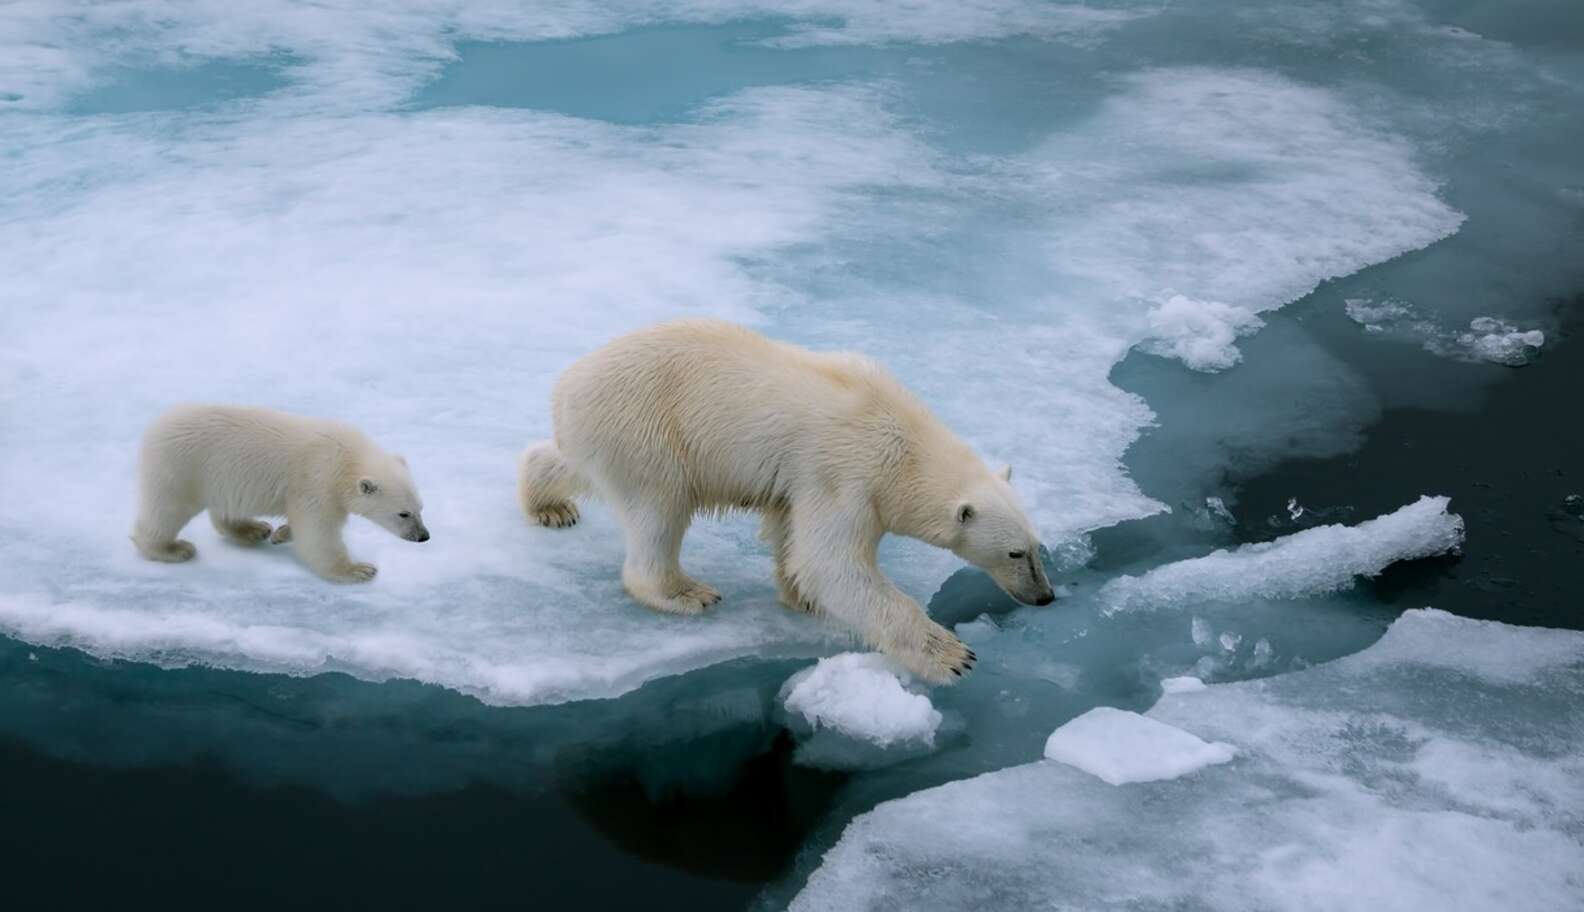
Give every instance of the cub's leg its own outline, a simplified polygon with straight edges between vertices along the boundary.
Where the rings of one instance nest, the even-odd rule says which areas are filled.
[[[692,506],[677,499],[647,503],[613,499],[625,530],[627,550],[622,576],[625,589],[634,599],[657,611],[680,614],[699,614],[722,598],[717,590],[686,575],[679,564],[681,543],[692,519]]]
[[[291,537],[295,551],[304,562],[322,577],[335,582],[366,582],[375,576],[377,569],[374,565],[351,561],[340,534],[345,522],[345,516],[325,517],[310,514],[306,511],[288,509],[288,523],[292,530]]]
[[[218,515],[211,511],[210,516],[213,525],[221,535],[238,544],[250,546],[260,544],[271,538],[272,530],[268,523],[246,518],[238,519]]]
[[[175,563],[190,560],[197,554],[194,544],[175,537],[204,507],[185,495],[172,485],[153,485],[146,481],[141,495],[139,511],[132,534],[132,540],[138,549],[147,559]]]
[[[864,502],[856,495],[809,507],[794,504],[787,568],[802,595],[812,600],[823,614],[843,622],[869,646],[889,656],[923,680],[932,683],[950,683],[971,671],[977,656],[950,631],[931,619],[919,604],[895,587],[875,566],[875,553],[883,529],[868,507],[847,506]]]
[[[788,570],[787,562],[791,536],[790,509],[784,504],[772,504],[763,513],[760,537],[770,546],[774,560],[779,600],[785,607],[812,613],[816,611],[815,605],[801,594]]]

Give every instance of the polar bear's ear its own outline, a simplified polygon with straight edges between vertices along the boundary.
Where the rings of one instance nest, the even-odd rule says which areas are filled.
[[[371,495],[375,493],[379,490],[377,483],[371,478],[364,477],[359,480],[358,485],[360,493],[364,495]]]
[[[959,504],[956,510],[956,517],[959,524],[966,524],[975,514],[975,508],[967,502],[964,502]]]
[[[404,467],[407,467],[408,465],[407,461],[403,455],[397,454],[394,457],[397,462]],[[1007,471],[1010,471],[1009,467]]]
[[[998,473],[1003,480],[1003,481],[1010,482],[1012,475],[1012,468],[1009,464],[1003,466]]]

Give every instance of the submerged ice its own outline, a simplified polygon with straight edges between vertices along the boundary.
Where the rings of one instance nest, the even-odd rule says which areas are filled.
[[[1576,699],[1584,685],[1584,633],[1507,627],[1421,609],[1404,615],[1378,644],[1353,657],[1279,677],[1164,696],[1146,718],[1163,727],[1235,746],[1238,759],[1176,779],[1113,786],[1060,762],[1032,763],[931,789],[880,806],[852,822],[793,904],[793,909],[881,909],[1200,907],[1234,910],[1398,908],[1553,910],[1584,904],[1578,861],[1584,857],[1584,716]]]

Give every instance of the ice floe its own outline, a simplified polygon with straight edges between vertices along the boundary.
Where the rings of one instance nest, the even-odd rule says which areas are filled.
[[[1139,577],[1120,577],[1106,584],[1098,596],[1108,612],[1168,606],[1180,607],[1196,600],[1232,600],[1256,598],[1292,598],[1350,587],[1356,577],[1376,575],[1394,562],[1454,552],[1462,543],[1464,524],[1459,516],[1448,511],[1449,498],[1426,496],[1394,512],[1353,526],[1330,525],[1311,528],[1268,542],[1251,544],[1161,566]]]
[[[1302,672],[1163,697],[1146,717],[1236,747],[1238,760],[1177,779],[1114,787],[1059,762],[1031,763],[930,789],[882,805],[854,820],[793,903],[793,909],[1125,908],[1211,907],[1224,910],[1500,909],[1542,912],[1584,905],[1584,882],[1578,877],[1584,847],[1584,632],[1514,628],[1429,611],[1409,611],[1373,648]]]

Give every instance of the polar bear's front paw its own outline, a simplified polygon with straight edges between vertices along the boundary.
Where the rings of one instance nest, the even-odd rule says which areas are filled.
[[[561,501],[553,503],[541,505],[535,509],[533,515],[538,525],[549,528],[565,528],[575,525],[581,517],[578,508],[572,501]]]
[[[978,657],[970,648],[948,630],[933,623],[910,648],[882,650],[890,654],[911,672],[928,682],[935,684],[954,683],[973,669]]]
[[[333,581],[351,583],[366,582],[374,578],[378,569],[372,564],[356,562],[347,565],[340,570],[328,575]]]
[[[279,545],[288,543],[292,541],[292,532],[289,524],[283,524],[270,533],[269,540],[271,544]]]

